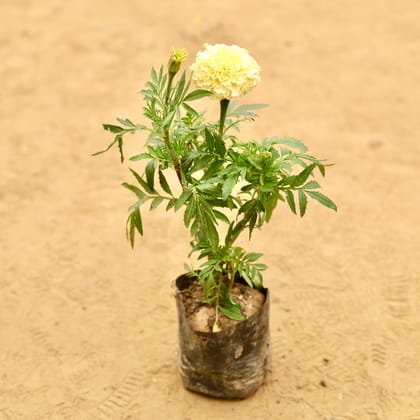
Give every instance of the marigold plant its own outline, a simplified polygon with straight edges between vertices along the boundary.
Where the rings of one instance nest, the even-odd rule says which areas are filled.
[[[215,306],[217,316],[212,331],[219,331],[219,313],[237,320],[245,319],[240,306],[230,298],[229,292],[238,276],[251,287],[262,288],[263,281],[262,272],[268,267],[259,261],[261,253],[247,251],[236,242],[246,230],[250,239],[254,230],[269,222],[278,203],[285,203],[293,213],[304,216],[310,198],[331,209],[336,210],[334,202],[319,191],[320,185],[314,176],[317,171],[324,177],[327,164],[308,153],[307,147],[298,139],[274,137],[245,141],[238,139],[240,123],[256,119],[256,111],[266,106],[261,104],[239,105],[231,99],[243,96],[260,82],[260,67],[246,50],[235,45],[229,46],[222,44],[206,45],[204,50],[198,53],[188,75],[186,71],[179,73],[182,62],[186,60],[187,50],[173,50],[166,69],[162,66],[159,70],[152,68],[151,79],[140,92],[144,99],[143,113],[149,124],[137,124],[128,119],[117,118],[120,125],[104,124],[103,128],[115,134],[114,139],[102,153],[117,145],[123,162],[123,139],[126,134],[141,131],[148,133],[144,151],[129,158],[131,162],[144,161],[144,171],[130,168],[134,181],[122,185],[133,193],[137,199],[130,208],[127,223],[127,238],[133,247],[136,233],[143,235],[142,209],[147,202],[152,210],[162,205],[168,210],[183,211],[183,222],[191,235],[192,253],[196,253],[201,265],[197,268],[185,266],[191,275],[197,277],[203,287],[206,302]],[[204,97],[217,98],[220,102],[220,115],[218,121],[207,121],[205,112],[193,107],[192,102]],[[167,180],[168,171],[174,171],[179,183],[178,192]],[[193,80],[198,89],[190,87]]]

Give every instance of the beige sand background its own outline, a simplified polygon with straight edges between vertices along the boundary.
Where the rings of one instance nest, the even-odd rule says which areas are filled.
[[[57,420],[100,419],[119,420],[178,419],[182,420],[229,419],[420,420],[420,228],[419,224],[420,40],[420,4],[417,0],[261,1],[116,1],[2,0],[0,6],[0,134],[0,420]],[[117,116],[141,121],[141,98],[137,93],[147,79],[151,65],[166,63],[170,47],[188,47],[192,58],[205,42],[236,43],[250,50],[263,68],[262,83],[243,101],[270,103],[255,124],[244,127],[243,136],[292,135],[306,141],[313,153],[335,162],[324,183],[324,190],[340,205],[338,214],[311,204],[303,221],[284,208],[278,210],[270,227],[257,234],[251,248],[265,253],[264,260],[270,267],[265,279],[272,292],[271,324],[273,345],[273,366],[268,382],[250,399],[240,402],[222,402],[183,391],[177,372],[177,326],[172,281],[183,270],[189,239],[178,214],[158,212],[145,215],[146,234],[133,253],[125,239],[124,222],[133,197],[119,185],[130,178],[127,167],[119,164],[117,152],[94,158],[89,155],[107,145],[111,138],[101,127],[102,122],[112,123]],[[141,147],[144,137],[132,137],[133,147]],[[206,102],[211,113],[215,104]]]

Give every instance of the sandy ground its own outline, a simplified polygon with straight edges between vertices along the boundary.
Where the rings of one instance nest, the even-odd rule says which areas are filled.
[[[114,1],[2,0],[0,6],[0,134],[0,420],[83,419],[135,420],[172,418],[182,420],[227,419],[420,420],[420,229],[419,220],[420,110],[420,3],[416,0],[298,0],[185,2]],[[184,391],[177,373],[177,331],[173,279],[183,271],[189,239],[178,214],[158,212],[145,216],[146,234],[133,253],[125,239],[124,222],[133,197],[119,185],[130,177],[126,166],[119,165],[117,153],[94,158],[89,155],[108,144],[111,136],[100,128],[103,122],[112,123],[118,115],[141,122],[141,97],[136,94],[147,78],[151,66],[166,63],[170,47],[188,47],[192,58],[205,42],[236,43],[250,50],[263,69],[262,82],[244,101],[270,103],[257,122],[244,128],[243,136],[293,135],[305,141],[314,153],[335,162],[324,183],[324,189],[340,206],[337,214],[313,204],[302,221],[284,208],[278,210],[270,227],[257,234],[250,248],[265,253],[264,261],[271,267],[264,278],[272,294],[271,317],[273,364],[267,383],[250,399],[237,403],[213,400]],[[133,146],[141,147],[144,137],[133,138]]]

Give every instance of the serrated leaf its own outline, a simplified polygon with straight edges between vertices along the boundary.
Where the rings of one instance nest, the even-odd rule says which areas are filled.
[[[230,224],[230,221],[227,216],[223,213],[217,210],[213,209],[213,212],[216,218],[219,220],[223,221],[225,223]]]
[[[240,270],[240,274],[243,279],[247,283],[249,287],[253,288],[253,282],[248,272],[245,268],[245,267]]]
[[[305,194],[302,190],[298,190],[299,204],[300,212],[300,216],[303,217],[306,211],[307,203],[307,198]]]
[[[154,180],[155,168],[156,164],[155,160],[150,160],[146,166],[145,172],[146,176],[147,185],[148,185],[151,191],[154,191]]]
[[[286,199],[289,206],[291,210],[295,215],[296,213],[296,206],[294,196],[292,191],[288,190],[286,192]]]
[[[192,194],[192,192],[188,190],[184,190],[176,201],[175,206],[175,211],[178,211],[186,202],[191,196]]]
[[[189,113],[194,114],[192,115],[197,116],[198,114],[198,112],[196,110],[186,103],[182,103],[183,108]]]
[[[184,226],[188,228],[193,217],[195,213],[195,211],[196,205],[194,200],[191,200],[186,207],[184,214]]]
[[[144,188],[144,190],[150,194],[156,193],[155,192],[155,191],[149,187],[148,183],[135,171],[131,168],[129,168],[130,171],[136,179],[139,184]]]
[[[170,111],[162,121],[161,123],[161,127],[165,127],[170,124],[170,123],[175,115],[175,111]]]
[[[249,262],[254,262],[260,258],[263,254],[261,253],[251,252],[246,255],[246,260]]]
[[[166,207],[166,211],[167,211],[174,207],[177,201],[177,200],[178,199],[174,198],[170,200],[169,201]]]
[[[264,108],[268,106],[267,104],[245,104],[247,105],[242,105],[237,108],[231,112],[230,111],[229,116],[256,116],[256,114],[252,112],[250,111],[252,111]]]
[[[224,142],[222,138],[216,137],[215,140],[214,147],[216,152],[220,157],[224,158],[224,157],[226,153],[226,147]]]
[[[124,125],[125,126],[131,128],[135,128],[137,127],[131,120],[127,119],[117,118],[117,121]]]
[[[314,181],[309,181],[309,182],[305,184],[302,188],[305,190],[316,189],[320,188],[320,186],[318,182]]]
[[[125,182],[121,184],[123,187],[129,190],[135,194],[138,198],[142,198],[146,197],[144,193],[137,187],[133,185],[129,184]]]
[[[211,178],[217,173],[220,171],[221,166],[223,163],[223,161],[221,160],[217,160],[213,162],[212,162],[205,173],[204,174],[202,178],[202,180],[207,180]]]
[[[215,139],[211,132],[209,131],[207,127],[205,129],[205,139],[207,147],[207,148],[210,152],[213,151],[215,142]]]
[[[184,88],[186,79],[186,74],[184,70],[176,86],[176,92],[173,101],[177,105],[183,93]]]
[[[291,137],[288,137],[284,138],[275,138],[277,144],[282,144],[298,149],[300,153],[305,153],[308,149],[306,145],[304,143],[297,139]]]
[[[103,124],[103,128],[106,130],[111,132],[117,134],[124,132],[126,130],[122,127],[110,124]]]
[[[157,73],[154,67],[153,69],[152,67],[151,72],[151,77],[154,83],[157,84],[158,84],[158,78]]]
[[[146,153],[140,153],[142,154],[135,155],[129,158],[130,161],[137,161],[145,159],[149,159],[151,158],[150,154]]]
[[[305,168],[297,175],[289,177],[289,182],[291,187],[298,187],[305,183],[308,178],[312,173],[316,165],[314,164],[310,164],[312,165],[309,165]]]
[[[330,198],[323,194],[315,191],[307,191],[307,194],[312,198],[316,200],[323,205],[327,207],[336,211],[337,211],[337,207],[336,205]]]
[[[150,210],[154,210],[156,208],[161,204],[164,199],[163,197],[157,197],[153,199],[151,203]]]
[[[162,171],[159,169],[158,173],[159,175],[159,182],[163,190],[167,193],[172,196],[173,195],[169,185]]]
[[[143,230],[141,214],[139,209],[137,206],[129,216],[127,220],[126,228],[127,236],[128,239],[132,248],[134,247],[135,235],[135,231],[137,230],[140,235],[143,235]]]
[[[133,222],[135,227],[141,236],[142,234],[143,236],[143,230],[141,214],[139,208],[137,208],[132,214],[132,218],[131,216],[132,222]]]
[[[237,180],[237,175],[234,175],[229,177],[224,181],[222,189],[222,197],[223,199],[227,199],[231,193],[233,189],[236,184]]]
[[[207,90],[198,89],[191,92],[184,98],[184,102],[192,101],[196,100],[209,96],[213,95],[213,93]]]
[[[198,184],[196,187],[198,191],[204,192],[208,194],[211,194],[217,191],[218,189],[218,185],[211,182],[206,182],[204,183]]]
[[[258,270],[263,271],[267,269],[269,267],[265,264],[261,263],[257,263],[253,266]]]

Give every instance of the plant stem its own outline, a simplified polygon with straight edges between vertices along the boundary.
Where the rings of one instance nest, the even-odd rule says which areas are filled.
[[[166,90],[165,103],[166,107],[169,103],[170,95],[172,84],[175,74],[170,72],[168,74],[167,86]]]
[[[227,99],[222,99],[220,102],[220,113],[219,130],[219,134],[220,140],[223,140],[224,128],[225,121],[228,107],[229,103],[229,100]]]
[[[170,141],[169,132],[169,128],[165,127],[163,139],[168,150],[172,161],[173,162],[175,171],[178,179],[183,189],[185,188],[183,184],[181,170],[179,161],[173,149],[172,145]],[[168,74],[168,78],[165,99],[166,117],[169,106],[170,95],[172,84],[175,74],[170,72]]]

